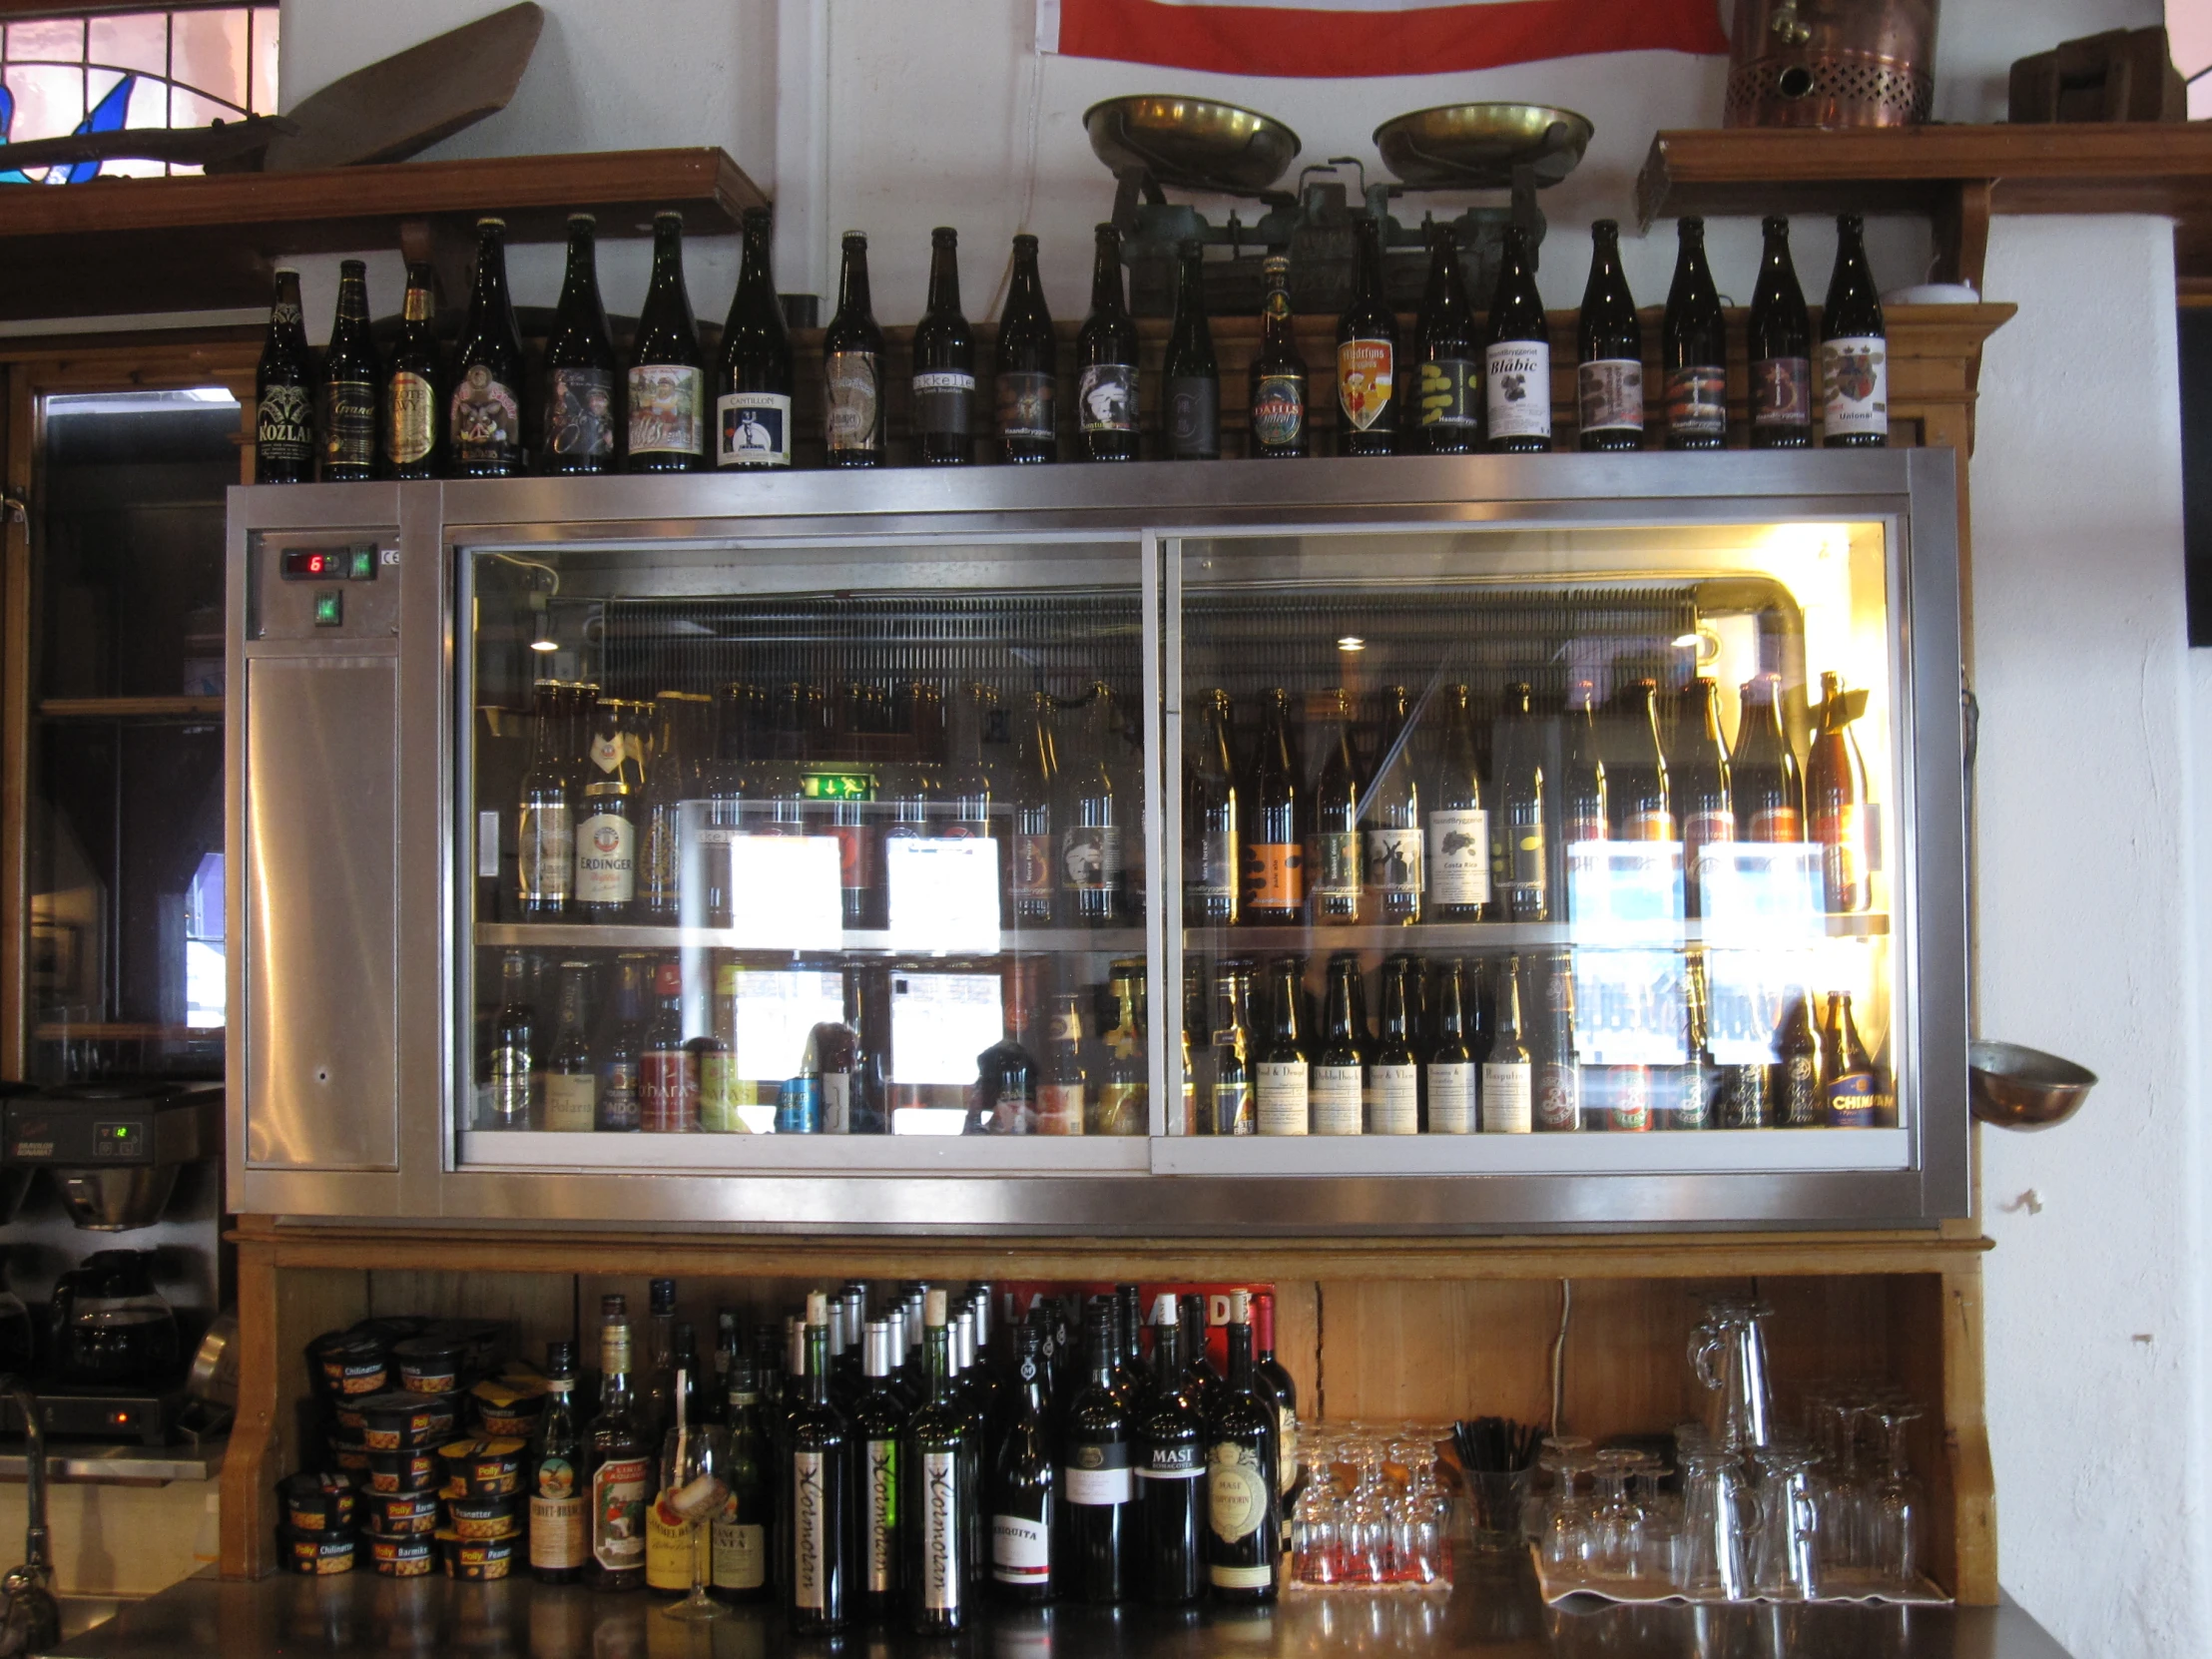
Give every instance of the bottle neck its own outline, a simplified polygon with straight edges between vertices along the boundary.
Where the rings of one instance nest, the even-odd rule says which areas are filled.
[[[947,239],[933,244],[927,297],[927,311],[933,315],[952,316],[961,310],[956,244]]]
[[[932,1404],[947,1404],[953,1401],[954,1387],[951,1353],[951,1335],[948,1327],[931,1326],[925,1332],[925,1348],[928,1396]]]
[[[572,229],[569,239],[564,283],[564,298],[573,293],[580,300],[596,290],[596,245],[594,231],[587,226]],[[657,249],[655,276],[658,279],[659,253]]]
[[[838,312],[849,321],[856,321],[872,311],[864,244],[848,243],[844,249],[840,279]]]
[[[1382,295],[1382,257],[1380,228],[1370,216],[1361,220],[1357,234],[1358,274],[1358,295],[1362,301],[1381,302]]]
[[[1105,316],[1118,317],[1124,310],[1118,237],[1102,234],[1097,240],[1091,304],[1094,311]]]
[[[1230,1385],[1237,1389],[1249,1389],[1253,1382],[1253,1333],[1250,1325],[1231,1324],[1227,1329],[1229,1366],[1228,1379]]]
[[[672,291],[682,281],[682,239],[680,225],[664,220],[656,224],[654,257],[651,285],[655,290]]]
[[[812,1404],[826,1404],[829,1397],[829,1360],[828,1331],[825,1326],[810,1325],[806,1329],[805,1345],[806,1367],[805,1384],[807,1397]]]
[[[772,269],[773,230],[768,223],[753,223],[748,225],[744,245],[740,285],[750,293],[776,298]]]

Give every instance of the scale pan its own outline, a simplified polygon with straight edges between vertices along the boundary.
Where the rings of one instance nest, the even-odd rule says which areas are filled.
[[[1565,109],[1513,103],[1467,103],[1431,108],[1402,115],[1381,125],[1372,136],[1386,167],[1399,182],[1413,189],[1507,189],[1516,165],[1530,165],[1538,188],[1558,184],[1577,167],[1595,130],[1587,118]]]
[[[1299,137],[1285,125],[1270,117],[1225,103],[1171,95],[1131,95],[1102,101],[1086,111],[1082,119],[1095,154],[1115,173],[1146,170],[1159,184],[1221,194],[1254,195],[1273,187],[1302,148]]]

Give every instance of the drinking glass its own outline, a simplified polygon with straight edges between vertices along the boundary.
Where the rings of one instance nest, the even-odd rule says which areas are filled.
[[[1807,1442],[1790,1440],[1762,1449],[1755,1457],[1760,1476],[1760,1522],[1756,1556],[1756,1582],[1760,1594],[1779,1600],[1812,1600],[1820,1594],[1820,1483],[1814,1471],[1818,1456]]]
[[[1553,1434],[1545,1436],[1539,1449],[1537,1466],[1544,1478],[1541,1484],[1532,1488],[1524,1505],[1522,1525],[1525,1534],[1540,1541],[1548,1533],[1550,1515],[1556,1503],[1560,1490],[1559,1459],[1561,1455],[1582,1455],[1591,1449],[1591,1440],[1583,1436]]]
[[[1342,1503],[1332,1470],[1326,1462],[1316,1465],[1299,1497],[1292,1524],[1292,1542],[1295,1572],[1300,1582],[1325,1586],[1342,1581],[1346,1574]]]
[[[1682,1433],[1678,1440],[1685,1484],[1684,1542],[1679,1552],[1675,1582],[1684,1593],[1694,1597],[1739,1600],[1749,1597],[1754,1581],[1750,1550],[1757,1525],[1756,1503],[1740,1454],[1715,1444],[1702,1430]]]
[[[1595,1453],[1596,1499],[1590,1523],[1592,1538],[1592,1564],[1605,1573],[1635,1577],[1641,1552],[1642,1518],[1629,1494],[1629,1480],[1643,1454],[1626,1448],[1608,1447]]]
[[[668,1618],[685,1621],[704,1621],[723,1617],[729,1610],[722,1602],[709,1596],[705,1588],[710,1548],[711,1518],[724,1512],[730,1495],[728,1442],[723,1428],[709,1423],[670,1430],[664,1491],[656,1501],[666,1507],[666,1517],[686,1527],[692,1536],[692,1587],[689,1596],[662,1609]]]
[[[1377,1440],[1363,1436],[1350,1441],[1345,1452],[1356,1471],[1354,1486],[1345,1503],[1343,1530],[1346,1581],[1376,1584],[1388,1581],[1391,1555],[1388,1483],[1383,1467],[1383,1447]]]
[[[1875,1488],[1870,1514],[1870,1562],[1886,1588],[1903,1591],[1918,1590],[1921,1578],[1919,1536],[1926,1503],[1925,1491],[1912,1472],[1907,1441],[1909,1425],[1923,1414],[1918,1406],[1893,1399],[1870,1408],[1887,1439],[1887,1471]]]
[[[1572,1574],[1584,1571],[1592,1562],[1592,1502],[1580,1489],[1583,1478],[1593,1472],[1594,1460],[1585,1443],[1583,1449],[1554,1448],[1546,1454],[1546,1464],[1554,1473],[1554,1492],[1547,1511],[1542,1539],[1543,1558],[1547,1566]]]

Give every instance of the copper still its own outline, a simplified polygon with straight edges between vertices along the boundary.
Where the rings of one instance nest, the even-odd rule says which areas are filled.
[[[1927,121],[1933,102],[1933,57],[1938,0],[1737,0],[1723,125],[1826,128],[1906,126]]]

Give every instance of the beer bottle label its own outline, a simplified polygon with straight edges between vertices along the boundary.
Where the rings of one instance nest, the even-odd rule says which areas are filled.
[[[1545,834],[1541,824],[1510,827],[1506,832],[1507,852],[1506,867],[1508,879],[1518,886],[1542,889],[1547,879]]]
[[[1579,363],[1577,372],[1578,416],[1580,431],[1626,430],[1641,431],[1645,422],[1641,361],[1625,358],[1608,358]]]
[[[526,1046],[513,1042],[501,1042],[491,1054],[489,1077],[493,1126],[500,1128],[524,1128],[528,1126],[532,1094],[531,1056]]]
[[[1078,826],[1067,830],[1062,840],[1064,884],[1072,891],[1114,891],[1121,886],[1124,867],[1121,829],[1117,826]]]
[[[1668,371],[1664,391],[1667,428],[1670,433],[1684,436],[1719,437],[1726,434],[1726,371],[1720,366],[1684,366]]]
[[[991,1518],[993,1578],[998,1582],[1012,1584],[1044,1584],[1050,1578],[1050,1534],[1048,1521],[1018,1515],[994,1514]]]
[[[1303,849],[1298,843],[1249,843],[1242,849],[1245,906],[1273,910],[1297,909],[1305,899],[1305,871]]]
[[[1263,449],[1289,449],[1302,445],[1306,435],[1306,377],[1297,373],[1264,374],[1256,388],[1250,412],[1251,429],[1255,443]]]
[[[612,370],[595,367],[556,367],[548,370],[545,443],[549,452],[564,459],[610,462],[615,452],[615,384]]]
[[[469,364],[451,396],[449,437],[455,462],[476,465],[518,465],[521,457],[521,423],[519,401],[513,386],[495,378],[488,364]]]
[[[1426,878],[1429,899],[1438,905],[1465,906],[1486,904],[1490,897],[1488,813],[1479,809],[1441,809],[1428,814]]]
[[[1361,868],[1360,834],[1353,830],[1324,830],[1317,833],[1313,887],[1316,898],[1326,904],[1356,904],[1360,886]]]
[[[1423,888],[1421,832],[1415,828],[1372,829],[1365,831],[1365,884],[1372,891],[1385,895],[1407,894],[1417,896]]]
[[[1126,1136],[1146,1134],[1149,1126],[1149,1092],[1147,1083],[1109,1080],[1099,1086],[1098,1133],[1110,1136]]]
[[[665,1591],[682,1591],[691,1587],[696,1553],[696,1534],[691,1526],[666,1516],[661,1501],[646,1506],[646,1580],[649,1588]]]
[[[872,451],[881,447],[883,422],[880,359],[871,351],[834,351],[825,356],[827,394],[826,443],[831,454]]]
[[[865,1589],[871,1594],[884,1594],[896,1590],[899,1553],[899,1444],[895,1438],[872,1438],[865,1440],[866,1474],[863,1567]]]
[[[1311,1068],[1310,1095],[1312,1133],[1316,1135],[1360,1135],[1365,1127],[1363,1068],[1359,1065],[1317,1064]]]
[[[1432,1134],[1470,1134],[1476,1130],[1476,1065],[1466,1062],[1432,1062],[1425,1068],[1429,1100],[1429,1129]]]
[[[1480,365],[1470,359],[1451,357],[1426,360],[1418,364],[1416,388],[1417,424],[1422,428],[1471,429],[1479,425],[1480,409],[1477,399],[1481,374]]]
[[[1399,1064],[1377,1064],[1369,1068],[1369,1085],[1373,1095],[1374,1109],[1369,1129],[1375,1134],[1409,1135],[1418,1133],[1418,1066],[1411,1061]]]
[[[1487,1133],[1527,1134],[1533,1129],[1533,1067],[1525,1061],[1484,1063],[1481,1069],[1480,1129]]]
[[[636,1061],[628,1057],[606,1061],[601,1067],[598,1115],[600,1128],[607,1131],[628,1132],[637,1130],[640,1125],[639,1079]]]
[[[700,1128],[704,1133],[744,1133],[747,1129],[737,1110],[735,1064],[726,1050],[702,1052],[698,1057]]]
[[[1787,1128],[1815,1127],[1822,1122],[1824,1104],[1818,1077],[1818,1062],[1813,1054],[1802,1053],[1786,1056],[1775,1069],[1778,1099],[1775,1103],[1775,1117],[1780,1126]]]
[[[651,454],[702,455],[705,451],[701,417],[704,383],[702,369],[686,365],[656,364],[635,366],[628,370],[629,451],[632,455]]]
[[[1036,371],[1004,371],[996,376],[997,419],[1000,436],[1008,440],[1051,441],[1056,435],[1056,383],[1053,375]]]
[[[1802,817],[1794,806],[1773,806],[1756,809],[1750,818],[1748,840],[1760,843],[1796,842],[1803,839]]]
[[[1674,821],[1672,813],[1664,809],[1646,808],[1629,813],[1623,821],[1621,839],[1648,842],[1666,842],[1674,839]]]
[[[1618,1066],[1607,1068],[1606,1082],[1610,1092],[1608,1107],[1608,1127],[1615,1132],[1645,1132],[1651,1128],[1651,1081],[1649,1069],[1641,1066]]]
[[[733,1497],[724,1517],[713,1522],[711,1545],[711,1581],[715,1587],[733,1590],[752,1590],[761,1588],[766,1582],[766,1529],[763,1525],[741,1522],[734,1517],[736,1503]]]
[[[564,1459],[550,1458],[539,1466],[540,1492],[550,1489],[549,1474],[567,1482],[559,1496],[533,1495],[528,1504],[529,1565],[540,1570],[567,1570],[581,1567],[585,1556],[585,1499],[573,1491],[574,1470]]]
[[[1078,1444],[1068,1446],[1061,1470],[1063,1496],[1069,1504],[1090,1507],[1123,1505],[1133,1501],[1135,1493],[1129,1445],[1125,1442],[1117,1444]]]
[[[304,384],[270,384],[261,390],[257,413],[256,444],[263,459],[304,465],[314,460],[314,438],[310,391]]]
[[[1754,427],[1774,430],[1809,429],[1812,418],[1811,360],[1804,357],[1772,357],[1756,360],[1751,371],[1752,414]]]
[[[912,381],[914,428],[918,434],[967,437],[972,432],[972,407],[976,383],[974,375],[967,370],[939,370],[916,371]]]
[[[1260,1135],[1308,1136],[1310,1119],[1310,1071],[1306,1061],[1286,1062],[1261,1061],[1256,1068],[1258,1089],[1257,1126]]]
[[[1013,888],[1017,898],[1049,899],[1054,891],[1053,872],[1054,863],[1053,852],[1055,836],[1046,833],[1017,833],[1013,838]]]
[[[680,1049],[650,1049],[641,1055],[639,1069],[640,1125],[644,1133],[684,1133],[699,1129],[699,1080],[695,1057],[688,1050]]]
[[[1512,340],[1490,344],[1485,349],[1484,380],[1487,435],[1492,439],[1512,437],[1551,437],[1551,379],[1549,343],[1542,340]]]
[[[1858,803],[1842,803],[1815,816],[1812,838],[1821,843],[1827,907],[1832,910],[1854,910],[1862,905],[1867,874],[1867,824],[1864,806]]]
[[[1079,1136],[1085,1133],[1085,1084],[1079,1083],[1046,1083],[1038,1086],[1035,1132],[1041,1135]]]
[[[518,811],[518,893],[525,902],[565,903],[569,897],[574,859],[574,833],[571,810],[565,801],[521,805]]]
[[[1080,375],[1078,413],[1081,430],[1087,433],[1135,433],[1137,429],[1137,368],[1135,364],[1099,363],[1084,366]]]
[[[1872,1070],[1845,1072],[1829,1083],[1824,1094],[1829,1126],[1841,1128],[1866,1128],[1875,1126],[1878,1101],[1878,1078]]]
[[[590,905],[630,904],[635,896],[635,830],[630,820],[622,815],[601,813],[586,819],[577,839],[574,892],[577,902]]]
[[[325,381],[321,388],[322,457],[325,467],[373,468],[376,457],[376,389],[369,381]]]
[[[1219,458],[1220,451],[1219,422],[1219,379],[1203,376],[1173,376],[1167,382],[1165,408],[1170,458],[1187,460]]]
[[[1571,1057],[1563,1056],[1536,1066],[1533,1089],[1536,1127],[1547,1132],[1576,1131],[1580,1123],[1580,1070]],[[1485,1126],[1488,1120],[1488,1103],[1484,1100]]]
[[[1214,1121],[1213,1131],[1217,1136],[1248,1135],[1255,1133],[1254,1108],[1249,1083],[1242,1081],[1216,1082],[1213,1089]]]
[[[793,1493],[789,1539],[792,1545],[791,1592],[794,1606],[812,1612],[823,1612],[827,1603],[828,1553],[831,1547],[827,1512],[827,1456],[823,1451],[799,1449],[792,1452]]]
[[[1706,1066],[1694,1062],[1676,1069],[1673,1111],[1673,1127],[1685,1130],[1707,1128],[1711,1119],[1709,1083],[1712,1074]]]
[[[1609,827],[1596,799],[1589,798],[1578,802],[1569,802],[1565,808],[1564,837],[1568,842],[1601,841],[1608,837]]]
[[[921,1507],[918,1563],[924,1608],[933,1611],[953,1611],[961,1607],[966,1565],[961,1519],[963,1500],[961,1468],[963,1453],[927,1451],[921,1457],[919,1496]]]
[[[435,388],[428,377],[412,371],[399,369],[389,379],[385,439],[388,456],[394,465],[411,465],[427,459],[436,447],[437,421]]]
[[[1342,343],[1337,348],[1338,391],[1342,416],[1348,430],[1389,429],[1395,424],[1391,400],[1394,388],[1394,347],[1389,340],[1356,338]]]
[[[1822,423],[1825,436],[1887,435],[1887,344],[1882,336],[1856,336],[1823,341],[1821,345],[1823,399]]]
[[[768,392],[731,392],[717,398],[717,465],[721,467],[789,467],[792,463],[791,434],[791,396]]]
[[[649,1501],[650,1468],[643,1457],[609,1458],[594,1471],[591,1482],[591,1550],[599,1568],[608,1572],[635,1570],[644,1564],[646,1552],[645,1512]]]
[[[546,1073],[542,1079],[543,1123],[544,1130],[556,1132],[589,1132],[594,1129],[597,1099],[597,1078],[591,1074]]]
[[[1234,831],[1226,829],[1189,831],[1186,842],[1186,887],[1191,896],[1208,899],[1228,899],[1234,894],[1237,874]]]

